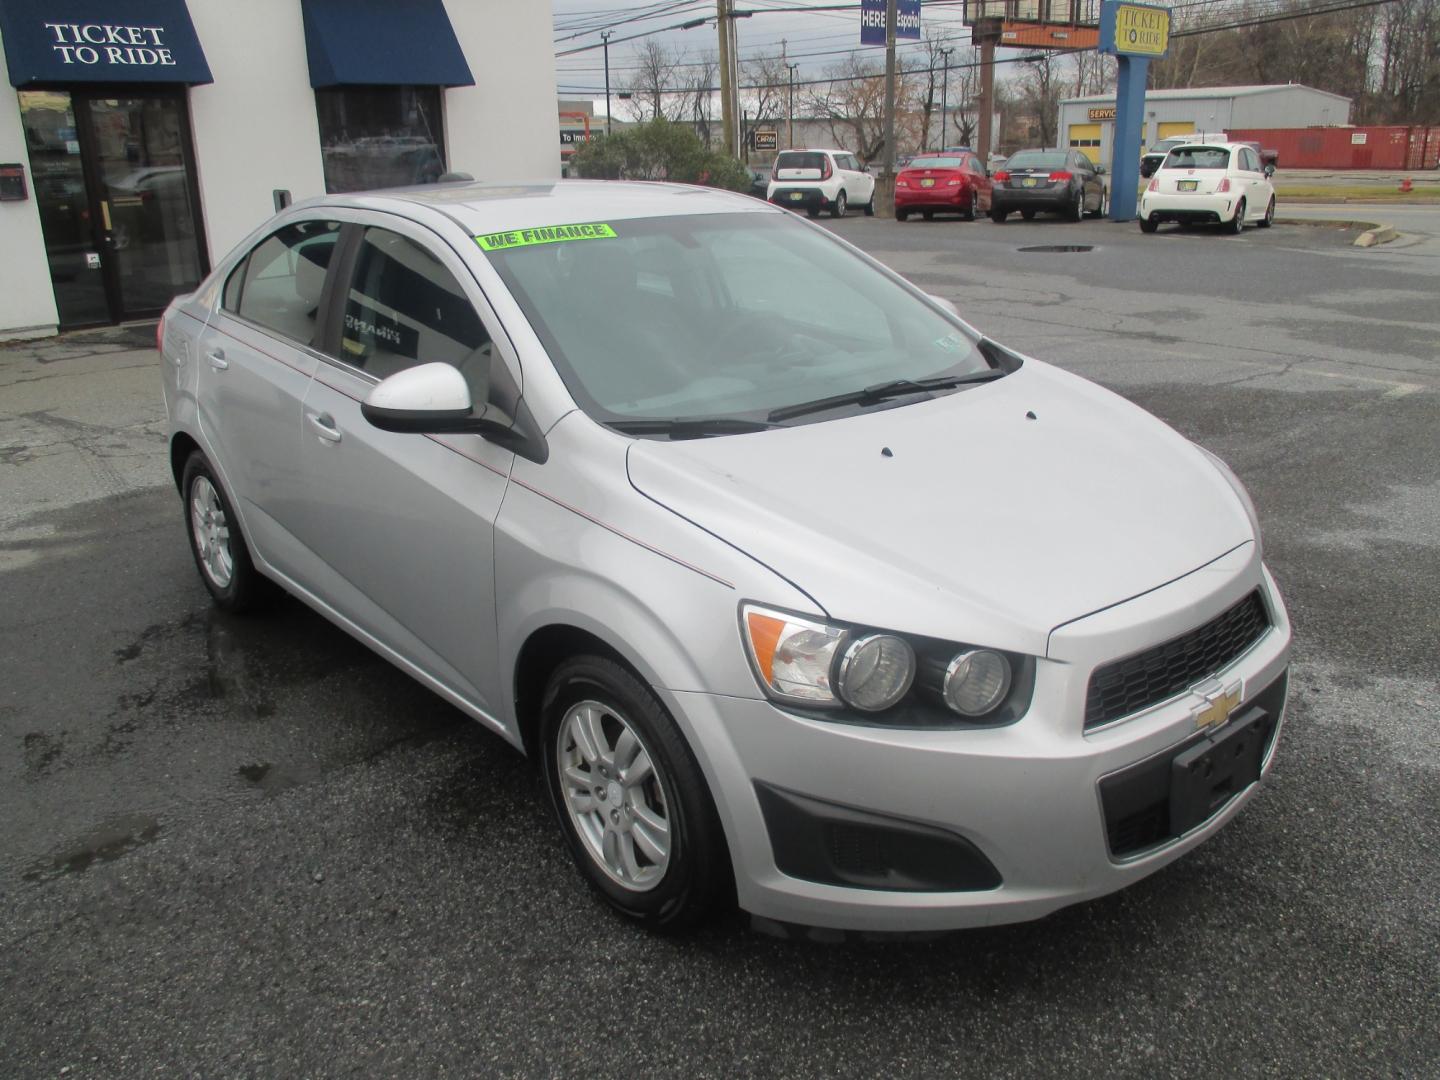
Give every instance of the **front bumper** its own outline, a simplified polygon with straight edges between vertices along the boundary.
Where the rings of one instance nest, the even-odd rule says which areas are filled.
[[[964,730],[902,730],[816,721],[780,710],[765,700],[662,691],[689,733],[708,776],[730,842],[740,906],[754,915],[785,923],[854,930],[943,930],[1029,920],[1133,884],[1218,832],[1253,797],[1258,784],[1241,790],[1193,829],[1117,856],[1111,849],[1101,782],[1160,755],[1173,754],[1196,740],[1196,694],[1188,692],[1088,734],[1081,729],[1090,670],[1105,661],[1183,632],[1185,623],[1211,617],[1259,585],[1271,614],[1271,629],[1222,673],[1227,684],[1240,683],[1245,704],[1282,681],[1288,661],[1291,629],[1278,591],[1251,551],[1247,566],[1236,568],[1234,556],[1135,600],[1067,625],[1053,633],[1050,656],[1040,661],[1031,708],[1025,717],[1008,727]],[[778,864],[806,865],[773,839],[762,803],[775,791],[798,800],[813,813],[852,812],[872,826],[889,821],[909,827],[938,859],[960,859],[938,875],[911,874],[908,885],[833,884],[785,873]],[[1267,773],[1283,715],[1283,686],[1262,765]],[[958,841],[946,855],[943,837]],[[987,864],[1000,882],[985,881]],[[949,881],[944,889],[925,882]]]
[[[1234,215],[1236,200],[1232,194],[1152,193],[1147,191],[1141,198],[1139,212],[1140,219],[1162,222],[1171,221],[1196,224],[1228,222]]]

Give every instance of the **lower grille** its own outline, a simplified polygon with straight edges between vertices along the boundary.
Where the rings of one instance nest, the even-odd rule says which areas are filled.
[[[1153,648],[1095,669],[1089,682],[1084,725],[1087,730],[1131,714],[1172,697],[1230,664],[1260,638],[1270,627],[1270,619],[1258,589],[1205,625]]]

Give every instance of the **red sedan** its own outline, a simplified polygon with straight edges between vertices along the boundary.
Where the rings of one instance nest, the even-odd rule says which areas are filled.
[[[970,153],[934,153],[918,155],[897,175],[895,191],[896,219],[903,222],[912,213],[920,213],[929,221],[937,212],[958,213],[966,220],[974,220],[978,214],[989,210],[991,203],[991,181],[977,159]]]

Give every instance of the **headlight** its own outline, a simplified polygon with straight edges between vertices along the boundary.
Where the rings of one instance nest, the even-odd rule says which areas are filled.
[[[751,660],[757,674],[770,694],[778,700],[812,706],[834,706],[840,704],[831,683],[835,654],[847,634],[843,629],[786,613],[745,605],[742,609],[742,622]]]
[[[962,715],[974,717],[990,712],[1003,701],[1010,688],[1012,676],[1011,667],[1007,659],[999,653],[988,649],[963,651],[955,656],[946,669],[943,685],[943,697],[949,707]]]
[[[847,704],[864,711],[880,711],[893,706],[905,695],[914,679],[916,667],[914,651],[906,641],[893,635],[872,634],[854,640],[843,651],[838,669],[837,692]]]

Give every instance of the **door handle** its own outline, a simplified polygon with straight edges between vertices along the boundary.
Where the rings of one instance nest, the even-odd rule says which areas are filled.
[[[216,348],[207,353],[207,358],[214,369],[219,370],[224,370],[229,367],[229,363],[224,354],[223,349]]]
[[[309,422],[319,438],[325,442],[338,443],[342,437],[341,433],[335,425],[334,418],[327,413],[311,414],[308,417]]]

